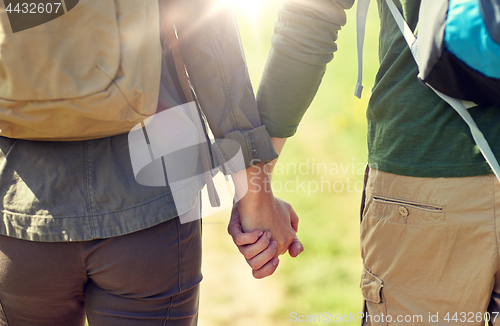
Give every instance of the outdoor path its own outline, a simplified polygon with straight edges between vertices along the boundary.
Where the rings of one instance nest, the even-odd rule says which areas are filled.
[[[250,268],[233,243],[227,231],[230,209],[203,219],[203,261],[202,270],[204,277],[201,287],[199,326],[275,326],[270,317],[279,304],[280,297],[283,293],[278,278],[272,277],[256,281],[252,276]]]

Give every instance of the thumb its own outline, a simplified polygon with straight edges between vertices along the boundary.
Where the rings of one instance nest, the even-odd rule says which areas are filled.
[[[300,253],[304,251],[304,248],[302,244],[298,238],[296,234],[295,237],[288,249],[289,253],[289,255],[293,258],[297,257]]]

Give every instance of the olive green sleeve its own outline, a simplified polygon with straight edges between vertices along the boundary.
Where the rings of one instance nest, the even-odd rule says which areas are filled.
[[[272,44],[263,75],[257,94],[257,102],[261,120],[272,137],[285,138],[292,136],[295,132],[304,114],[311,103],[316,93],[326,69],[326,64],[333,59],[333,54],[337,49],[336,43],[338,32],[346,22],[345,11],[353,5],[354,0],[287,0],[280,11],[271,40]]]

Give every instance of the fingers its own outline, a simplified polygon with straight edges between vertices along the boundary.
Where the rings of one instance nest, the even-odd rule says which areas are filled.
[[[290,207],[290,215],[291,225],[295,232],[298,232],[298,229],[299,219],[297,215],[291,206]]]
[[[252,251],[257,251],[254,256],[266,248],[269,243],[269,240],[267,240],[267,243],[263,248],[261,243],[256,241],[267,237],[261,236],[265,233],[260,230],[255,230],[251,232],[243,233],[240,228],[236,233],[229,233],[233,236],[233,241],[238,247],[243,246],[248,246],[248,250]],[[255,243],[256,247],[252,247]],[[262,248],[259,251],[258,248]],[[241,247],[240,250],[241,253]]]
[[[245,258],[248,260],[253,258],[262,252],[268,247],[271,240],[271,233],[269,232],[265,232],[263,236],[261,236],[259,240],[255,242],[256,241],[250,242],[251,244],[244,246],[238,246],[238,248]]]
[[[296,234],[295,233],[295,237],[288,249],[290,256],[294,258],[298,256],[304,249],[303,245],[302,244],[298,238]],[[291,225],[295,232],[298,232],[298,228],[299,218],[291,206],[290,208],[290,215]]]
[[[296,235],[295,238],[292,242],[288,250],[289,251],[289,255],[293,258],[297,257],[300,253],[304,251],[304,247]]]
[[[264,213],[255,215],[254,211],[243,210],[242,213],[246,220],[248,215],[252,222],[252,218],[258,222],[251,223],[245,227],[252,229],[255,225],[258,229],[251,232],[243,232],[238,204],[234,205],[228,227],[228,232],[233,238],[234,243],[236,244],[250,266],[254,277],[260,279],[271,275],[275,272],[279,262],[278,256],[288,251],[291,257],[296,257],[305,249],[296,234],[298,230],[299,219],[291,205],[281,200],[274,198],[274,201],[270,205],[259,208]],[[273,219],[261,218],[268,216],[273,216]],[[260,230],[268,230],[272,231],[272,238],[270,232]]]
[[[272,261],[276,253],[277,244],[274,240],[266,249],[259,254],[254,257],[250,259],[247,259],[247,262],[253,270],[256,270],[260,269],[269,262]]]
[[[265,264],[264,266],[257,270],[253,270],[252,273],[255,279],[261,279],[267,277],[271,275],[275,272],[277,268],[279,263],[279,259],[278,258],[274,258],[274,259]]]
[[[245,233],[243,232],[236,204],[233,208],[229,225],[228,226],[228,232],[232,237],[234,243],[238,246],[248,245],[256,242],[263,235],[263,231],[255,230],[251,232]],[[260,250],[262,251],[265,247]]]

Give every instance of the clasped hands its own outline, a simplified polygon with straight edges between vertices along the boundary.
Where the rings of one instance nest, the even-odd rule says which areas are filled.
[[[279,256],[288,252],[292,258],[298,256],[304,249],[296,234],[298,230],[298,217],[290,204],[274,196],[270,188],[270,176],[260,165],[241,172],[239,177],[232,177],[235,182],[237,195],[240,199],[233,207],[229,224],[228,231],[240,251],[252,269],[253,276],[258,279],[266,277],[274,273],[279,263]],[[238,189],[247,188],[243,191],[238,194]],[[246,172],[246,179],[241,174]]]

